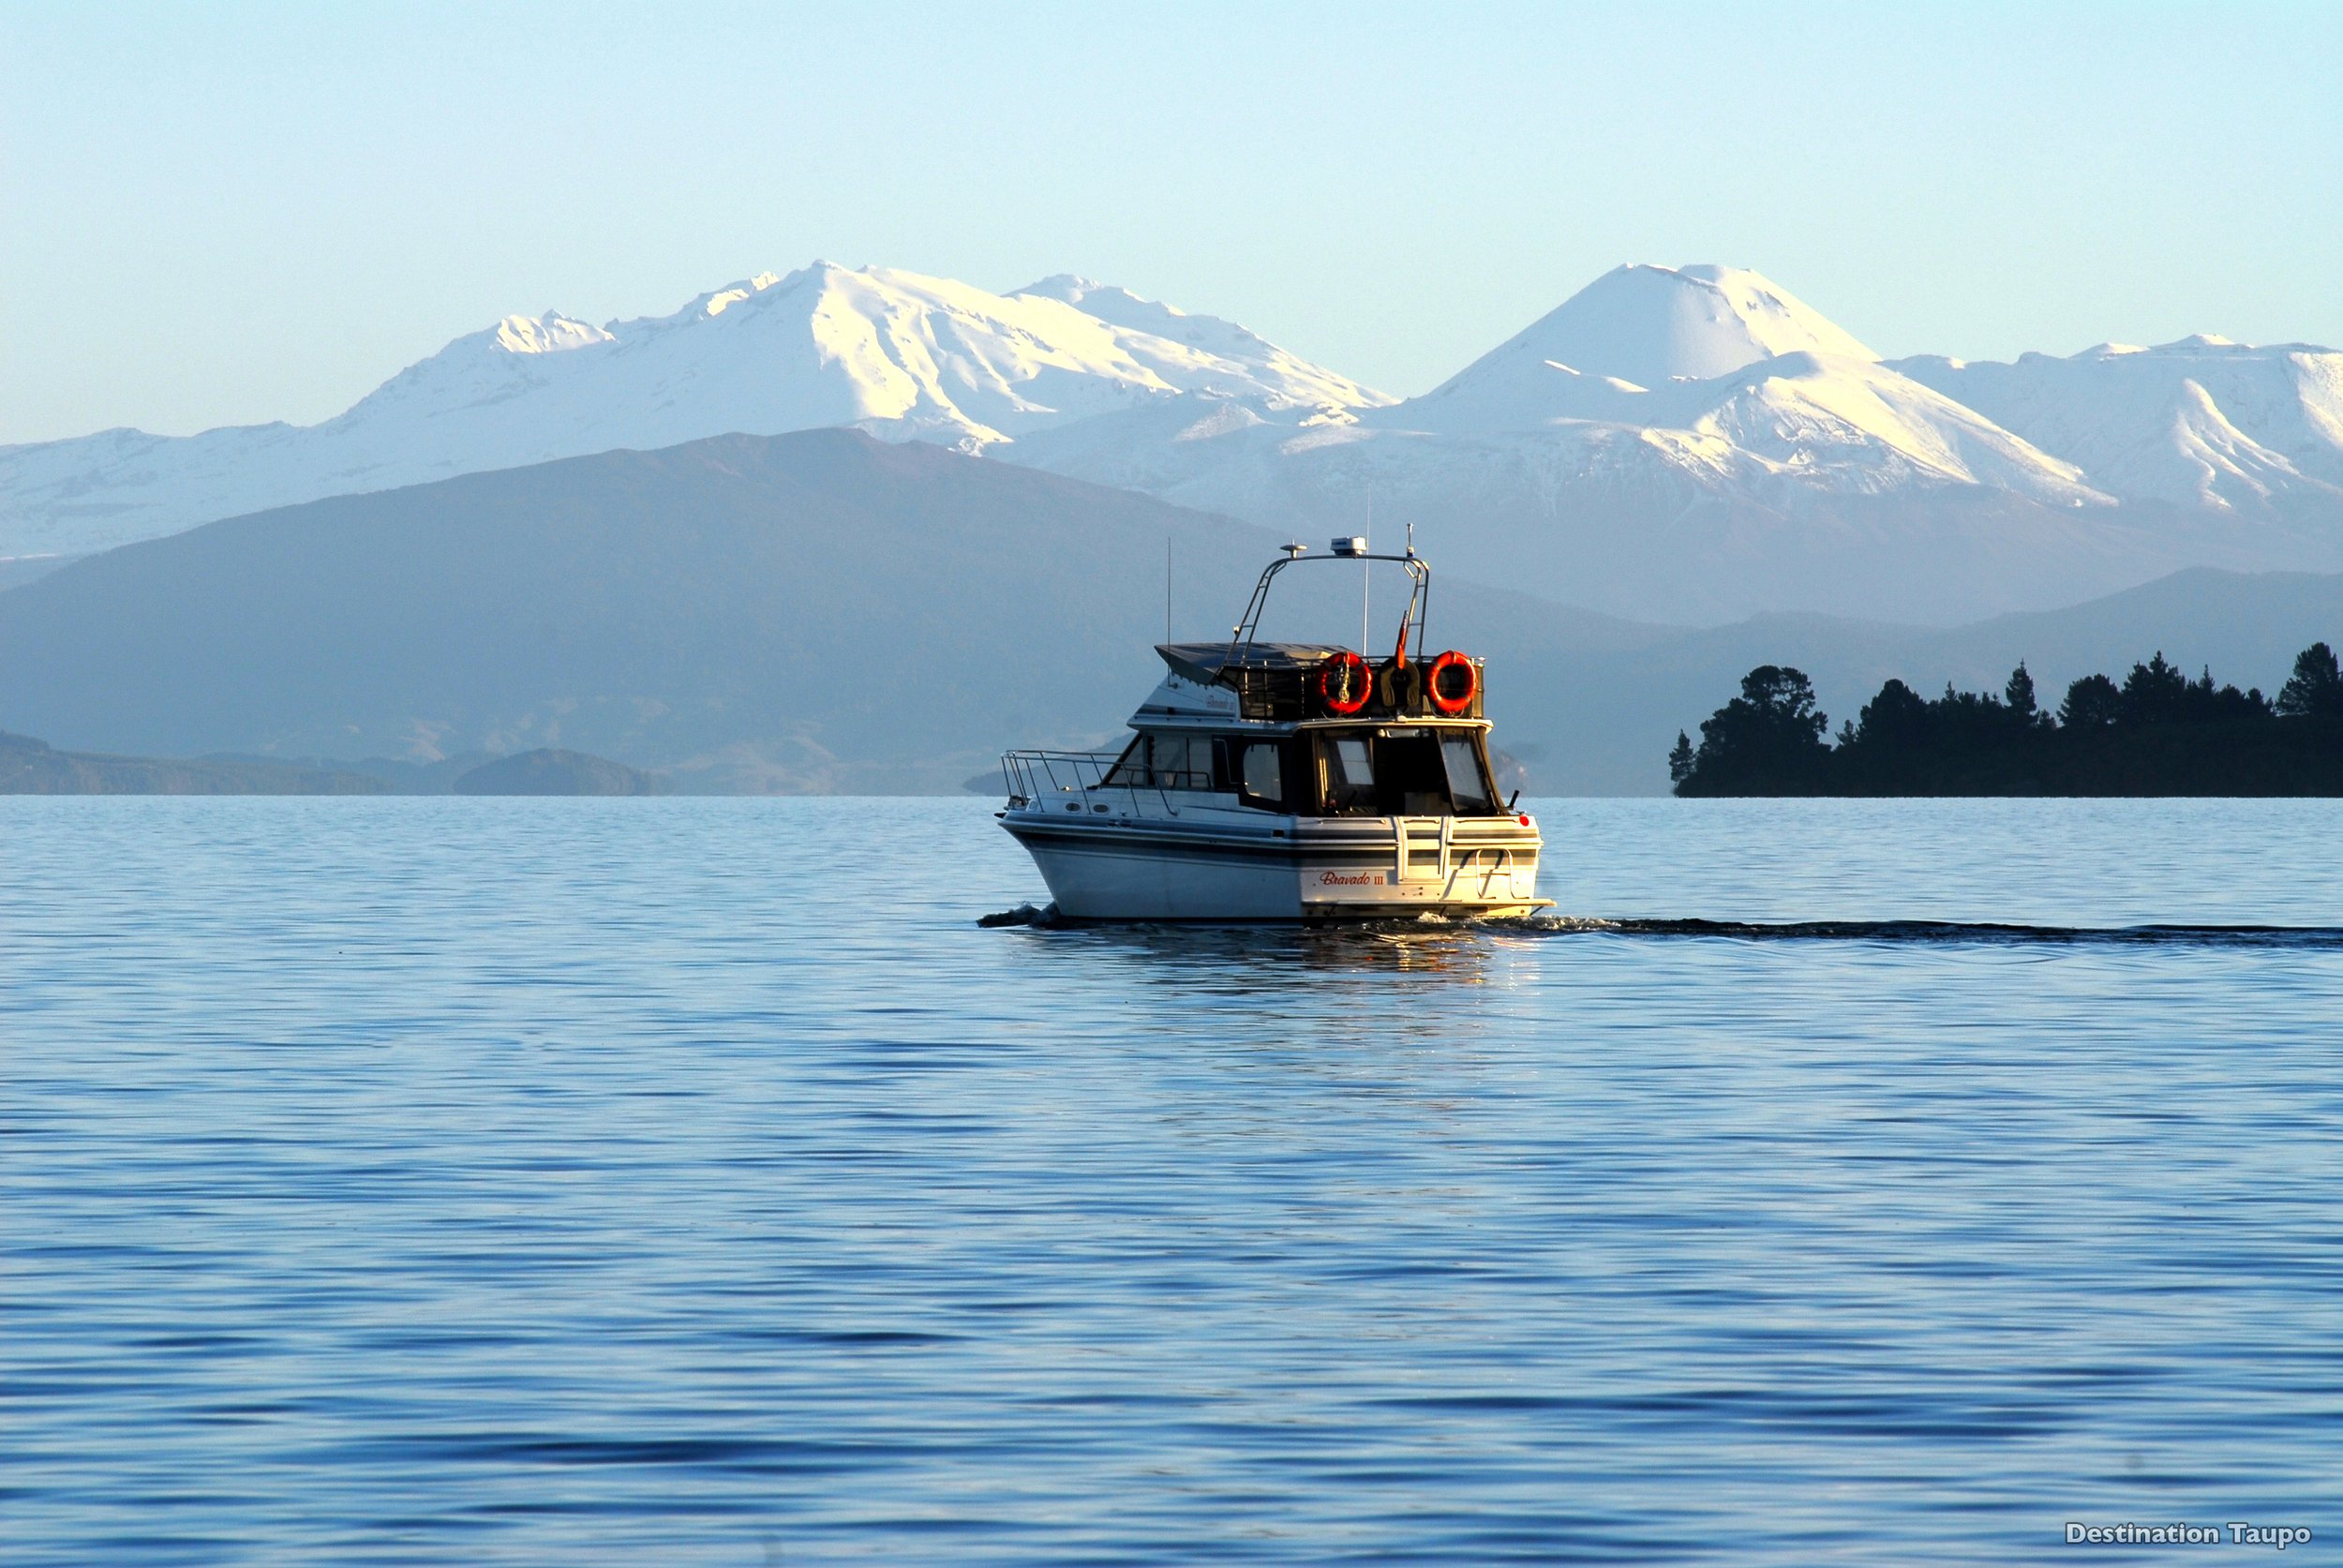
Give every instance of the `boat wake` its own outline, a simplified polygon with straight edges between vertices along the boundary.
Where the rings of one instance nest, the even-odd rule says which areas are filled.
[[[1359,922],[1316,928],[1322,933],[1418,932],[1429,927],[1465,933],[1479,931],[1542,936],[1602,935],[1636,938],[1699,938],[1753,941],[1829,941],[1906,945],[2108,946],[2343,950],[2343,927],[2183,924],[2089,927],[1930,920],[1821,920],[1769,922],[1695,918],[1574,917],[1548,915],[1460,920],[1430,916],[1402,921]],[[1054,905],[1020,904],[1013,909],[984,915],[977,922],[980,927],[1053,929],[1085,923],[1067,920]]]
[[[977,922],[979,927],[990,928],[1022,926],[1048,929],[1063,924],[1056,903],[1052,903],[1045,906],[1037,906],[1026,902],[1009,910],[982,915]]]
[[[1447,932],[1462,936],[1474,932],[1545,937],[1584,936],[1673,939],[1698,938],[1747,941],[1819,941],[1908,945],[2095,946],[2343,950],[2343,927],[2184,924],[2089,927],[1932,920],[1858,920],[1746,921],[1700,918],[1581,917],[1542,914],[1510,918],[1461,918],[1431,915],[1384,921],[1346,922],[1296,929],[1322,936],[1344,934],[1404,936]],[[1094,924],[1065,918],[1055,904],[1026,903],[978,918],[979,927],[1076,928]],[[1217,930],[1219,922],[1135,922],[1149,929]]]
[[[1488,923],[1512,931],[1552,935],[1592,934],[1666,938],[1718,938],[1758,941],[1844,941],[1902,944],[2035,945],[2104,945],[2213,948],[2343,948],[2343,927],[2155,924],[2120,927],[2082,927],[1927,920],[1828,920],[1768,922],[1649,918],[1613,918],[1538,916]]]

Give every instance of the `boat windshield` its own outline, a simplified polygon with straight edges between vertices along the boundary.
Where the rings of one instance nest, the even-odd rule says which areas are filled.
[[[1315,742],[1321,813],[1331,815],[1404,815],[1495,814],[1498,810],[1477,733],[1402,725],[1319,732]]]
[[[1180,733],[1143,732],[1136,737],[1101,783],[1104,788],[1134,787],[1173,790],[1213,790],[1216,786],[1216,773],[1225,777],[1225,764],[1216,767],[1214,738]]]
[[[1285,810],[1281,752],[1286,742],[1276,739],[1145,731],[1135,738],[1102,780],[1099,787],[1234,793],[1242,805],[1267,810]]]

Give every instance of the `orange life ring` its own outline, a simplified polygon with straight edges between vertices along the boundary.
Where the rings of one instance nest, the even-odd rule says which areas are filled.
[[[1478,670],[1469,658],[1457,650],[1450,650],[1440,654],[1430,665],[1425,681],[1425,690],[1432,705],[1440,714],[1453,717],[1464,713],[1470,706],[1478,692]],[[1463,672],[1460,685],[1454,675],[1457,671]]]
[[[1366,707],[1373,689],[1371,673],[1365,660],[1356,652],[1343,650],[1325,660],[1319,667],[1316,684],[1320,703],[1330,713],[1345,717],[1356,714]]]

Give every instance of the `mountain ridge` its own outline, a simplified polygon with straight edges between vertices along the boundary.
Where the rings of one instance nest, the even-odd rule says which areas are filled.
[[[1079,746],[1117,726],[1159,673],[1152,649],[1166,614],[1165,548],[1173,543],[1181,634],[1222,635],[1279,540],[1247,524],[922,443],[883,443],[857,430],[818,430],[774,437],[720,436],[652,453],[606,453],[251,514],[88,558],[0,595],[0,725],[79,750],[182,755],[210,753],[430,761],[467,751],[578,750],[675,773],[679,787],[808,791],[951,788],[1008,744]],[[1624,647],[1659,632],[1442,577],[1434,635],[1522,646]],[[1279,611],[1355,632],[1361,608],[1356,577],[1322,567],[1280,594]]]
[[[853,271],[821,261],[785,276],[765,273],[699,294],[673,314],[596,325],[559,313],[503,319],[399,371],[339,415],[315,426],[230,426],[179,439],[129,430],[0,449],[0,557],[85,553],[253,511],[603,451],[655,450],[708,436],[857,426],[885,437],[982,450],[1034,426],[1186,395],[1255,397],[1275,411],[1366,406],[1389,399],[1211,317],[1179,315],[1184,340],[1107,321],[1046,294],[999,296],[948,279],[881,267]]]
[[[1173,545],[1176,637],[1221,636],[1283,537],[1242,522],[935,447],[829,429],[771,438],[724,436],[657,452],[595,455],[224,520],[96,557],[0,595],[0,726],[84,751],[326,759],[418,789],[467,754],[579,749],[669,775],[686,791],[952,792],[1010,745],[1087,748],[1112,736],[1161,672],[1151,649],[1166,627],[1165,542]],[[2343,641],[2343,575],[2185,574],[2094,604],[1944,631],[1796,612],[1709,628],[1635,624],[1470,581],[1437,549],[1430,639],[1486,656],[1499,745],[1528,761],[1533,792],[1662,792],[1667,745],[1757,663],[1798,664],[1842,717],[1892,674],[1925,691],[1948,679],[1993,689],[2023,657],[2045,687],[2154,652],[2269,690],[2310,640]],[[1267,634],[1356,641],[1363,609],[1357,569],[1314,554],[1316,568],[1283,575]]]
[[[52,560],[252,511],[604,451],[651,451],[714,435],[840,426],[973,452],[1281,529],[1416,524],[1466,571],[1635,619],[1725,621],[1763,609],[1860,610],[1942,623],[2081,600],[2197,563],[2244,570],[2343,567],[2343,354],[2299,344],[2259,350],[2205,335],[2147,351],[2116,346],[1999,365],[1922,355],[1890,362],[1762,274],[1710,264],[1615,268],[1425,396],[1400,400],[1297,357],[1243,327],[1066,273],[1005,295],[904,270],[818,262],[705,291],[675,313],[596,325],[557,311],[504,318],[405,369],[323,425],[233,427],[176,439],[124,431],[0,450],[0,581],[23,579]]]

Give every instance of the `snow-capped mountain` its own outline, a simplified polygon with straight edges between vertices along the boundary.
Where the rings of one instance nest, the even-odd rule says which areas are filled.
[[[2140,416],[2141,396],[2075,390],[2105,441],[2075,443],[2055,419],[2059,390],[2033,408],[1971,397],[1933,362],[1883,363],[1862,343],[1762,275],[1725,267],[1619,267],[1429,393],[1392,406],[1316,414],[1312,425],[1256,400],[1226,400],[1205,411],[1186,400],[1039,430],[997,455],[1265,522],[1414,523],[1450,561],[1549,595],[1641,618],[1723,618],[1766,609],[1825,609],[1934,620],[2067,604],[2194,563],[2237,568],[2343,566],[2343,511],[2276,530],[2227,530],[2201,510],[2143,518],[2122,502],[2169,494],[2156,465],[2216,443],[2242,469],[2263,442],[2293,474],[2319,476],[2343,458],[2343,424],[2321,419],[2343,356],[2297,349],[2238,351],[2223,362],[2225,411],[2179,426]]]
[[[1052,276],[1005,295],[908,272],[817,264],[707,292],[672,315],[597,326],[557,313],[515,317],[448,345],[322,426],[234,427],[178,440],[125,431],[0,451],[0,556],[72,555],[267,507],[620,448],[654,449],[707,436],[851,425],[890,441],[928,441],[1286,529],[1417,526],[1446,565],[1557,598],[1649,620],[1719,620],[1766,609],[1823,609],[1931,621],[2067,604],[2188,565],[2343,570],[2343,354],[2299,344],[2260,350],[2212,339],[1990,366],[1927,357],[1890,362],[1763,275],[1719,266],[1621,266],[1425,395],[1398,402],[1225,322],[1075,276]]]
[[[1679,268],[1628,264],[1616,268],[1420,399],[1411,424],[1464,421],[1472,427],[1519,427],[1572,382],[1594,380],[1639,390],[1662,388],[1676,381],[1708,381],[1787,353],[1809,353],[1835,360],[1875,361],[1872,350],[1756,272],[1705,265]]]
[[[1186,401],[1063,426],[1000,455],[1250,515],[1264,462],[1326,463],[1329,452],[1348,449],[1361,486],[1376,463],[1361,452],[1378,447],[1411,454],[1396,463],[1486,469],[1497,454],[1540,473],[1538,502],[1556,502],[1558,487],[1635,475],[1666,490],[1765,499],[1802,490],[1873,495],[1925,485],[1983,485],[2060,507],[2107,504],[2076,466],[2045,454],[1971,410],[1883,365],[1860,343],[1759,274],[1717,267],[1621,267],[1427,394],[1390,407],[1279,411],[1260,400],[1221,399],[1203,411]]]
[[[1895,370],[1960,401],[2089,472],[2099,485],[2119,497],[2228,512],[2297,500],[2343,502],[2343,354],[2300,343],[2253,348],[2215,336],[2199,336],[2151,349],[2106,343],[2064,359],[2032,352],[2010,364],[1923,356],[1896,362]]]
[[[2049,457],[1966,408],[1883,366],[1865,346],[1759,274],[1727,268],[1629,266],[1618,269],[1430,393],[1361,420],[1377,428],[1450,435],[1553,438],[1631,431],[1659,458],[1702,482],[1754,492],[1779,479],[1827,489],[1873,494],[1915,483],[1983,484],[2056,504],[2104,502],[2072,466]]]
[[[402,371],[343,414],[318,426],[237,426],[174,440],[127,430],[0,451],[0,556],[82,553],[243,512],[619,448],[655,449],[710,435],[857,426],[891,440],[920,439],[977,451],[1053,424],[1180,398],[1244,398],[1300,418],[1391,400],[1215,318],[1192,316],[1087,280],[1060,276],[1007,296],[910,272],[815,263],[783,277],[769,274],[703,294],[672,315],[595,326],[557,313],[510,317]]]

